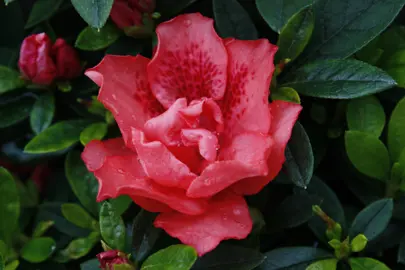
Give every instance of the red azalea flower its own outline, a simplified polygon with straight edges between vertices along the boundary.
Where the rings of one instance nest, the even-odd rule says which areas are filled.
[[[97,257],[100,263],[100,269],[107,270],[114,270],[113,266],[119,264],[129,264],[129,260],[124,256],[126,255],[116,250],[110,250],[98,254]]]
[[[135,203],[149,211],[162,213],[155,220],[155,226],[162,228],[169,234],[194,247],[202,255],[212,250],[224,239],[244,239],[252,230],[252,222],[244,196],[257,193],[278,174],[285,160],[284,151],[291,134],[292,128],[301,110],[300,105],[283,101],[268,103],[269,87],[274,69],[273,58],[277,48],[266,40],[245,41],[232,39],[222,40],[215,32],[212,20],[197,13],[181,15],[158,26],[156,31],[159,39],[157,51],[152,60],[139,56],[106,56],[98,66],[87,71],[87,75],[101,87],[98,99],[113,113],[123,137],[104,141],[93,141],[86,145],[82,157],[88,169],[94,173],[100,184],[98,201],[124,194],[131,196]]]
[[[56,65],[57,71],[57,77],[60,79],[69,80],[77,77],[81,75],[82,68],[79,57],[77,51],[73,47],[66,43],[66,41],[60,38],[58,38],[52,47],[52,55]]]

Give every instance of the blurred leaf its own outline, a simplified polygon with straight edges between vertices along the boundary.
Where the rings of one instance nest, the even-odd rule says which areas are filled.
[[[36,136],[25,146],[24,151],[28,153],[44,153],[53,152],[65,149],[71,146],[79,140],[80,134],[83,129],[91,123],[87,120],[69,120],[65,121],[61,121],[51,126]]]
[[[19,53],[17,49],[15,49],[4,47],[0,47],[0,66],[5,66],[9,68],[11,68],[15,67],[18,60],[18,55]]]
[[[329,259],[317,261],[309,265],[305,270],[335,270],[337,267],[338,260],[334,258],[333,259]]]
[[[24,245],[21,251],[21,255],[25,260],[30,262],[33,263],[37,263],[42,262],[46,260],[51,256],[54,251],[56,247],[56,243],[55,242],[52,238],[48,237],[42,237],[40,238],[36,238],[32,239]]]
[[[271,96],[272,100],[282,100],[292,102],[299,104],[301,103],[300,97],[298,93],[292,88],[288,87],[280,87],[282,88],[278,88],[274,89],[271,93]]]
[[[384,181],[388,179],[390,171],[390,160],[389,156],[388,151],[383,143],[377,138],[373,135],[366,133],[358,131],[346,131],[345,136],[345,145],[347,154],[350,160],[357,170],[366,175],[370,177]]]
[[[90,260],[89,260],[81,264],[80,267],[81,270],[98,270],[101,268],[99,267],[100,263],[98,260],[99,259],[92,259]]]
[[[405,265],[405,238],[404,236],[401,240],[398,250],[397,258],[397,262]]]
[[[53,226],[55,222],[51,220],[49,221],[40,221],[35,228],[33,233],[32,235],[35,239],[35,237],[39,237],[43,235],[49,228]]]
[[[258,268],[258,270],[294,270],[303,269],[315,261],[326,259],[333,258],[333,255],[321,249],[309,247],[289,247],[285,248],[281,248],[275,249],[265,253],[266,258],[262,264]]]
[[[388,126],[388,137],[387,141],[390,154],[393,162],[395,162],[399,160],[402,150],[405,149],[405,98],[403,98],[396,106],[391,115]]]
[[[110,14],[111,9],[113,4],[113,0],[71,0],[74,7],[79,14],[83,19],[87,23],[94,28],[101,29],[105,24]]]
[[[126,195],[122,195],[110,200],[109,201],[115,210],[117,214],[117,215],[121,215],[125,213],[125,212],[130,206],[133,201],[132,201],[131,197],[130,197]]]
[[[384,109],[379,101],[376,97],[372,96],[365,96],[365,97],[354,99],[349,102],[347,106],[346,118],[348,124],[349,130],[355,130],[365,132],[379,137],[384,129],[385,123],[385,114]]]
[[[101,234],[104,240],[111,248],[120,250],[124,250],[125,246],[125,225],[122,219],[116,212],[112,205],[106,201],[104,201],[100,210],[100,219],[99,221]]]
[[[25,84],[24,80],[21,78],[20,73],[16,71],[5,66],[0,66],[0,95],[7,92],[23,87]]]
[[[34,102],[32,98],[27,97],[23,97],[23,98],[18,99],[0,106],[0,128],[5,128],[18,123],[26,119],[29,115],[32,108]]]
[[[17,187],[19,191],[20,205],[24,208],[36,207],[38,205],[39,199],[39,192],[37,187],[35,183],[31,180],[30,180],[25,184],[24,184],[20,181],[16,181]]]
[[[296,186],[305,188],[309,183],[312,177],[313,173],[314,159],[311,144],[304,128],[298,121],[293,128],[291,137],[288,143],[285,151],[286,161],[284,165],[287,175]]]
[[[26,29],[34,26],[38,24],[51,18],[59,8],[64,0],[36,0],[30,12],[30,14],[27,22],[25,26]]]
[[[24,27],[24,23],[25,21],[21,6],[20,5],[20,1],[13,1],[11,4],[9,0],[9,4],[7,6],[0,2],[0,25],[7,26],[2,28],[0,35],[0,46],[3,46],[11,48],[16,48],[20,47],[22,41],[25,36]]]
[[[99,123],[95,123],[90,125],[83,130],[80,135],[80,140],[81,142],[84,146],[92,140],[100,140],[104,138],[104,137],[107,133],[108,125],[105,123],[101,122]]]
[[[384,231],[388,224],[391,218],[393,210],[393,203],[392,199],[382,199],[372,203],[365,208],[357,215],[350,228],[349,233],[350,239],[360,234],[364,234],[370,242],[371,241]]]
[[[122,37],[121,37],[115,42],[110,46],[106,50],[105,54],[120,55],[130,55],[135,56],[143,51],[144,48],[146,44],[139,39],[136,39],[125,36]]]
[[[384,60],[383,64],[380,66],[391,76],[395,79],[399,86],[404,88],[405,86],[405,48],[394,53],[385,59]]]
[[[96,200],[97,195],[98,191],[98,183],[96,179],[92,173],[88,171],[80,156],[82,154],[78,151],[72,150],[74,151],[69,152],[66,158],[65,163],[65,170],[66,176],[73,191],[83,206],[94,216],[98,216],[99,210],[99,206]]]
[[[390,270],[390,268],[388,267],[383,263],[379,261],[372,258],[351,258],[349,259],[349,263],[350,265],[352,270],[378,270]]]
[[[191,268],[197,259],[197,255],[196,250],[192,247],[184,245],[172,245],[155,253],[146,259],[142,265],[141,270],[157,270],[166,269],[187,270],[191,269]]]
[[[117,41],[121,34],[121,31],[112,23],[106,23],[102,28],[98,30],[93,28],[89,26],[83,29],[77,38],[74,46],[82,50],[91,51],[101,50],[106,48],[116,41]]]
[[[339,60],[325,60],[314,62],[299,68],[291,74],[289,80],[281,85],[283,87],[291,87],[301,94],[314,97],[336,99],[349,99],[373,94],[390,88],[396,85],[396,82],[386,73],[382,70],[363,62],[352,59],[341,59]]]
[[[61,210],[63,215],[67,220],[76,225],[79,227],[97,231],[99,230],[98,226],[98,222],[87,213],[80,205],[72,203],[66,203],[62,205]]]
[[[15,260],[9,263],[5,266],[4,270],[16,270],[18,267],[20,263],[18,260]]]
[[[2,253],[0,253],[0,270],[4,270],[5,266],[5,260]]]
[[[259,11],[261,15],[270,27],[275,31],[279,33],[291,17],[298,12],[312,3],[307,0],[275,0],[271,1],[265,0],[256,0],[256,4]]]
[[[157,11],[161,13],[166,17],[171,17],[176,15],[189,6],[198,1],[199,0],[182,0],[170,1],[162,0],[158,0],[156,1],[157,5]]]
[[[296,59],[302,52],[308,43],[311,37],[314,26],[314,16],[313,11],[311,6],[300,11],[291,17],[281,31],[278,40],[277,45],[279,49],[275,56],[275,63],[279,63],[280,61],[288,58],[292,60]]]
[[[213,0],[213,6],[215,21],[218,31],[223,38],[232,37],[243,40],[254,40],[258,38],[258,34],[256,28],[248,14],[244,8],[240,4],[237,0]]]
[[[0,167],[0,190],[2,191],[2,195],[0,197],[0,215],[1,219],[0,226],[0,239],[9,244],[17,226],[20,213],[20,203],[18,191],[15,181],[12,175],[4,168]]]
[[[153,222],[157,214],[148,212],[142,209],[135,218],[132,225],[132,247],[134,259],[138,262],[143,261],[152,249],[155,243],[158,239],[160,235],[161,230],[153,226]]]
[[[88,254],[95,245],[99,242],[100,238],[100,234],[97,232],[91,232],[87,237],[81,238],[76,239],[70,242],[68,246],[64,249],[60,251],[56,255],[55,259],[57,262],[64,263],[69,261],[70,260],[75,259],[73,260],[78,259]]]
[[[32,110],[30,114],[30,124],[32,129],[36,135],[40,133],[50,126],[51,123],[54,116],[55,110],[55,102],[54,97],[52,93],[46,93],[41,95],[38,100],[34,104]]]

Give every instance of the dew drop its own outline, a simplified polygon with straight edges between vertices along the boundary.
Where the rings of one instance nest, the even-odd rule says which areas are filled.
[[[188,20],[188,19],[184,21],[185,26],[189,27],[190,25],[191,27],[191,20]]]
[[[115,101],[117,98],[118,97],[114,94],[112,94],[112,97]]]
[[[234,215],[240,215],[241,213],[242,212],[238,209],[234,209],[233,211]]]
[[[208,186],[209,184],[210,186],[211,182],[209,178],[205,178],[207,179],[204,179],[204,185]]]
[[[123,174],[124,174],[124,170],[120,169],[117,169],[118,173]]]

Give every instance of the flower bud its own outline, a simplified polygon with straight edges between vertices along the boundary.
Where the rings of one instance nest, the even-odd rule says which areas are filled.
[[[155,9],[156,5],[156,1],[154,0],[129,0],[130,5],[133,7],[137,8],[140,12],[147,13],[152,13]]]
[[[142,25],[142,13],[137,7],[137,6],[132,5],[132,2],[136,2],[137,1],[119,0],[115,0],[113,6],[111,10],[110,16],[113,22],[121,29],[137,25]]]
[[[65,40],[58,38],[54,44],[52,48],[52,55],[54,60],[56,64],[57,74],[58,79],[62,79],[67,80],[80,76],[82,68],[78,54],[74,48],[68,44],[67,44]]]
[[[107,250],[109,251],[105,251],[98,254],[97,257],[100,263],[100,268],[104,270],[107,270],[114,269],[113,266],[115,265],[126,264],[130,264],[130,263],[125,254],[117,250]]]
[[[57,71],[54,63],[51,57],[51,50],[52,44],[50,38],[44,33],[31,35],[25,38],[21,46],[19,59],[18,63],[20,71],[25,79],[29,80],[36,84],[43,85],[50,85],[53,81],[57,75]]]

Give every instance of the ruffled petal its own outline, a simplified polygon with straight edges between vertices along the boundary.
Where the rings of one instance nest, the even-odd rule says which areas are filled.
[[[189,101],[203,97],[210,97],[216,100],[222,99],[225,91],[227,72],[227,54],[222,41],[215,32],[212,19],[204,17],[198,13],[188,14],[180,15],[173,19],[159,25],[156,30],[158,38],[158,47],[156,53],[148,66],[148,76],[152,91],[163,106],[168,109],[179,97],[186,97]]]
[[[197,216],[190,216],[175,212],[163,213],[158,216],[153,224],[157,227],[164,229],[168,234],[179,239],[182,243],[193,246],[197,251],[200,256],[214,249],[222,240],[231,239],[245,239],[251,231],[252,227],[252,222],[247,205],[243,197],[229,193],[221,193],[212,199],[209,207],[205,213]]]
[[[86,75],[101,87],[98,99],[103,103],[106,108],[112,112],[121,130],[125,142],[129,141],[131,131],[131,127],[142,129],[145,122],[151,118],[162,113],[163,109],[151,92],[148,83],[146,73],[146,67],[150,60],[140,55],[134,57],[132,56],[118,56],[106,55],[103,59],[97,66],[86,71]]]
[[[269,130],[270,124],[270,115],[268,109],[268,99],[270,83],[274,69],[273,59],[277,48],[264,39],[252,41],[232,40],[226,41],[226,46],[228,53],[228,79],[227,88],[222,105],[222,110],[226,125],[225,129],[227,134],[235,134],[250,131],[265,133]]]
[[[208,161],[212,162],[216,160],[218,147],[218,140],[215,134],[205,129],[183,129],[181,132],[183,144],[186,146],[193,146],[197,145],[199,147],[199,151],[200,155]]]
[[[135,203],[136,204],[142,208],[150,212],[158,213],[159,212],[170,212],[174,210],[167,205],[158,201],[144,197],[140,196],[132,195],[131,198]]]
[[[232,189],[239,194],[252,195],[257,193],[272,180],[275,178],[280,171],[285,160],[285,156],[284,152],[287,144],[291,136],[292,129],[302,109],[301,105],[279,100],[275,100],[270,105],[270,110],[272,117],[272,124],[269,132],[273,139],[273,144],[271,152],[267,162],[268,168],[268,174],[264,177],[257,177],[245,179],[232,186]]]

